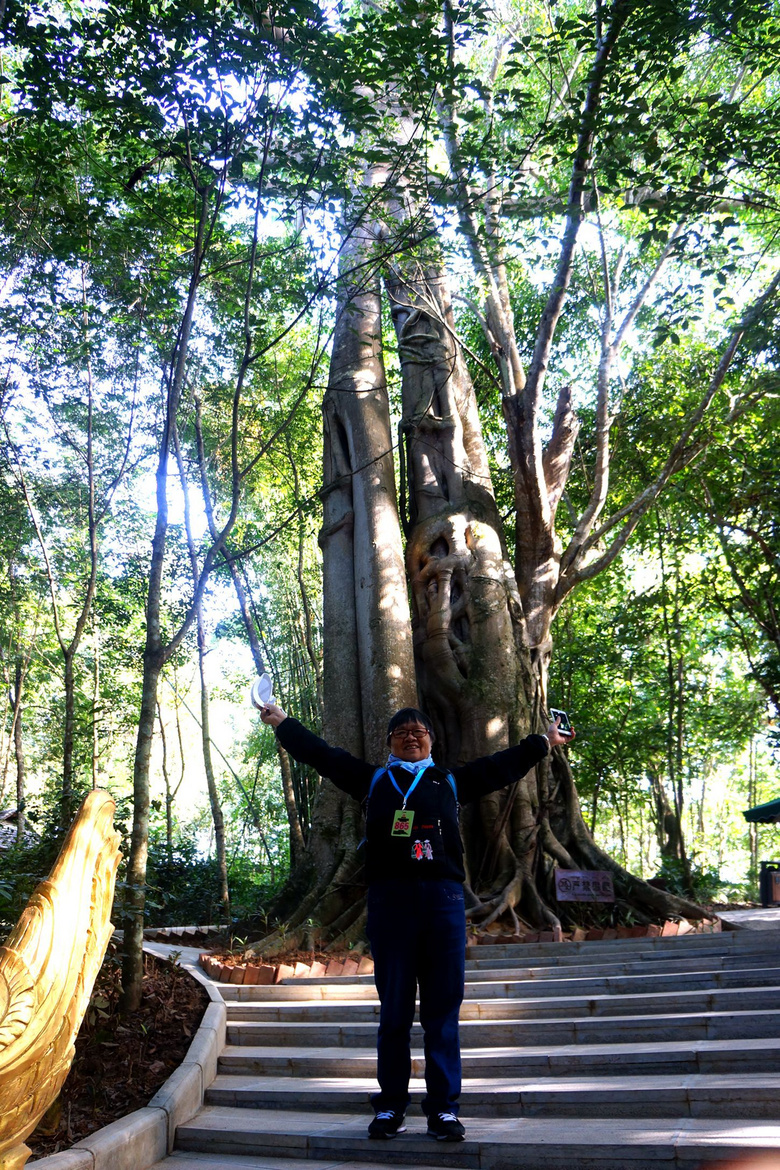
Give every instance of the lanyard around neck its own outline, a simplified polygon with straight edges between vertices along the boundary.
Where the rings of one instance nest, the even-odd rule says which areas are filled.
[[[392,784],[403,800],[402,809],[406,809],[407,802],[427,768],[434,765],[431,763],[425,765],[419,770],[412,783],[405,794],[398,784],[389,767],[386,768]]]

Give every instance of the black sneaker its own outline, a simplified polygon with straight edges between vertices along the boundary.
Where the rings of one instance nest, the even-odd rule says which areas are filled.
[[[373,1120],[368,1126],[368,1137],[372,1139],[392,1139],[398,1134],[407,1131],[403,1124],[405,1113],[389,1110],[383,1110],[377,1112]]]
[[[428,1123],[427,1134],[439,1141],[459,1142],[465,1139],[465,1128],[459,1121],[456,1115],[450,1112],[440,1112],[428,1115]]]

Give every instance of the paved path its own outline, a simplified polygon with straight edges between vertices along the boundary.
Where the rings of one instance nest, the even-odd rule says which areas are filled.
[[[291,981],[271,987],[219,986],[228,1006],[227,1042],[201,1112],[177,1130],[175,1152],[155,1170],[381,1170],[394,1166],[477,1168],[481,1170],[691,1170],[732,1162],[741,1170],[780,1169],[780,932],[749,927],[714,935],[689,935],[684,938],[475,948],[469,951],[462,1029],[464,1080],[461,1115],[467,1127],[467,1141],[453,1145],[427,1139],[418,1103],[423,1094],[421,1036],[417,1025],[413,1033],[413,1104],[407,1118],[408,1132],[388,1143],[367,1140],[368,1095],[375,1087],[374,1044],[378,1005],[370,977]]]
[[[780,907],[771,907],[742,910],[734,910],[718,912],[722,921],[734,929],[761,930],[780,930]]]

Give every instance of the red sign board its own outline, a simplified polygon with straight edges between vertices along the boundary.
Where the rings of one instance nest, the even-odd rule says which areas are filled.
[[[604,871],[585,871],[567,870],[556,868],[555,875],[556,896],[558,901],[591,902],[610,903],[615,901],[614,888],[611,875]]]

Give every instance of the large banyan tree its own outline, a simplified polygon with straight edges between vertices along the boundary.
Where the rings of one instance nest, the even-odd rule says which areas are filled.
[[[767,313],[779,281],[769,273],[751,306],[711,352],[673,433],[642,484],[610,502],[611,431],[621,403],[616,387],[620,352],[669,267],[684,260],[702,226],[721,213],[729,182],[709,171],[707,157],[719,133],[712,108],[735,110],[746,97],[744,61],[725,37],[709,44],[719,75],[718,99],[702,110],[695,134],[675,140],[669,123],[644,124],[626,106],[629,79],[641,68],[647,85],[684,60],[703,24],[685,5],[649,6],[630,0],[577,7],[575,26],[537,30],[532,15],[489,32],[471,29],[489,63],[465,85],[464,30],[449,2],[438,10],[367,11],[352,32],[368,39],[401,27],[410,56],[406,80],[364,93],[381,115],[385,161],[374,145],[342,244],[340,292],[323,415],[324,736],[362,757],[383,762],[387,718],[402,705],[420,705],[435,723],[438,760],[449,766],[499,750],[546,726],[553,620],[568,594],[613,562],[669,481],[704,448],[713,411],[723,425],[742,411],[755,388],[749,364],[733,372],[741,338]],[[583,821],[567,750],[558,749],[522,779],[463,811],[468,913],[473,921],[557,925],[553,867],[611,870],[620,908],[641,922],[667,915],[702,917],[704,910],[630,875],[600,848]],[[286,930],[261,944],[266,953],[303,942],[315,922],[321,943],[337,948],[360,937],[363,925],[360,809],[325,780],[314,812],[309,841],[279,904]],[[455,319],[444,247],[437,239],[437,198],[457,224],[483,303],[474,306],[498,386],[514,490],[514,533],[508,532],[499,513],[467,354]],[[580,425],[570,384],[554,370],[556,337],[575,270],[582,225],[589,219],[600,240],[599,319],[586,447],[591,464],[577,492],[566,493]],[[508,216],[537,216],[558,250],[553,265],[533,328],[519,336],[514,321],[507,253]],[[545,74],[549,95],[544,123],[524,125],[508,99],[524,62]],[[400,430],[393,431],[384,361],[383,300],[394,331],[402,384]],[[646,247],[604,227],[609,210],[643,205],[652,230]],[[420,176],[421,142],[437,145],[447,173]],[[532,151],[540,144],[561,156],[542,185]],[[659,195],[646,161],[653,158],[676,177]],[[619,109],[635,138],[627,145],[614,126]],[[646,181],[640,192],[625,177],[641,174]],[[396,482],[393,453],[397,442],[400,482]],[[565,499],[566,523],[555,521]],[[484,134],[477,152],[474,124]]]

